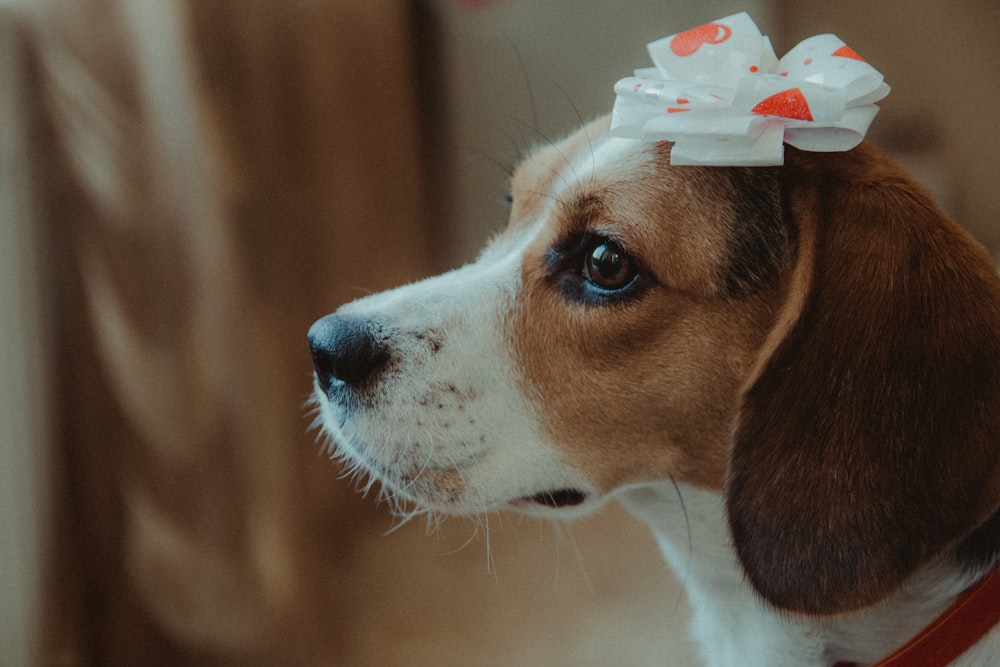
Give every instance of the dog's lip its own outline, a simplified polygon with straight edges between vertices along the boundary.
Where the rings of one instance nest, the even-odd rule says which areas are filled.
[[[556,509],[560,508],[578,506],[587,500],[587,493],[581,490],[573,488],[561,488],[540,492],[521,499]]]

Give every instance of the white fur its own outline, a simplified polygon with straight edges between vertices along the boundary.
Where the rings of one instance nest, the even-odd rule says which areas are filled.
[[[547,220],[543,210],[535,224],[490,246],[476,263],[444,275],[350,303],[340,313],[374,318],[383,323],[397,365],[379,380],[377,400],[369,407],[350,411],[317,394],[324,429],[351,464],[378,478],[395,493],[424,506],[453,513],[474,513],[505,507],[563,518],[588,511],[604,500],[582,472],[573,469],[546,436],[530,398],[524,394],[507,341],[508,313],[521,282],[520,267],[525,251]],[[890,599],[864,612],[829,618],[801,616],[774,611],[761,601],[746,581],[732,549],[721,497],[716,493],[664,482],[620,489],[615,496],[654,531],[664,555],[687,592],[693,609],[692,630],[708,667],[829,667],[839,661],[869,664],[892,652],[940,614],[980,573],[962,574],[939,567],[927,567]],[[586,155],[560,169],[551,201],[556,201],[560,190],[631,157],[637,143],[611,138],[590,147]],[[588,492],[588,500],[581,506],[553,511],[524,500],[535,493],[566,487]],[[953,665],[960,667],[985,667],[1000,664],[1000,630],[995,629]]]
[[[709,667],[829,667],[841,661],[866,665],[885,657],[923,629],[982,573],[962,576],[935,568],[926,569],[892,598],[868,610],[854,614],[823,618],[778,612],[767,606],[746,582],[731,545],[721,497],[716,493],[666,483],[623,488],[617,495],[622,504],[651,527],[665,557],[686,590],[693,612],[690,631],[698,642],[705,665]],[[956,667],[995,667],[1000,650],[1000,633],[996,629],[952,665]]]
[[[474,513],[501,507],[539,492],[568,487],[590,490],[586,480],[565,465],[555,448],[546,446],[533,409],[520,389],[509,350],[503,345],[504,315],[519,284],[519,266],[528,240],[506,245],[487,253],[476,263],[436,277],[350,303],[341,309],[341,314],[373,316],[383,322],[398,366],[380,381],[377,405],[369,409],[348,411],[317,394],[324,429],[350,464],[378,478],[398,495],[429,507],[453,513]],[[453,475],[442,481],[443,473],[458,470],[462,483],[456,487]]]

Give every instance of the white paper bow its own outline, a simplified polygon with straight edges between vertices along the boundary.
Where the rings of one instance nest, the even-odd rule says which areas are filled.
[[[671,164],[688,165],[762,166],[783,164],[783,142],[808,151],[847,151],[860,143],[879,108],[874,103],[885,97],[890,89],[882,75],[832,33],[806,38],[778,61],[768,38],[762,34],[745,11],[651,43],[647,46],[655,67],[635,71],[635,76],[622,79],[615,84],[616,97],[610,131],[617,136],[672,141]]]

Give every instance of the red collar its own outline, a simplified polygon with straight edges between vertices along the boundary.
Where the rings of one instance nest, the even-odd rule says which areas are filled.
[[[889,656],[870,667],[944,667],[960,656],[993,628],[1000,620],[1000,565],[993,572],[959,596],[952,606],[916,636]],[[838,663],[837,667],[853,667],[848,663]]]

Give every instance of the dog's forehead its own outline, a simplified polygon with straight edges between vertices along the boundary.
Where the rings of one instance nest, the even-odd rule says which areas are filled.
[[[526,158],[515,172],[512,183],[513,208],[502,246],[512,243],[522,249],[526,240],[533,249],[526,257],[527,262],[538,262],[552,243],[586,231],[612,237],[641,258],[668,283],[677,288],[713,292],[726,291],[733,257],[734,237],[774,199],[760,187],[763,176],[721,168],[677,167],[669,165],[670,143],[659,144],[608,135],[606,118],[586,126],[560,143],[544,147]]]
[[[607,118],[592,122],[561,141],[547,144],[534,150],[519,163],[512,177],[510,186],[514,209],[511,221],[515,229],[545,213],[555,205],[566,200],[572,192],[589,186],[614,167],[620,175],[625,169],[624,160],[634,167],[653,158],[642,149],[639,141],[608,136]]]
[[[607,136],[600,138],[596,143],[590,142],[582,152],[577,144],[577,154],[570,168],[570,174],[575,181],[599,180],[610,171],[628,172],[653,163],[654,153],[645,145],[635,139]]]
[[[566,200],[575,191],[582,189],[592,189],[605,181],[628,179],[640,173],[650,173],[655,170],[656,152],[654,145],[628,138],[609,136],[602,125],[585,127],[557,147],[556,162],[552,165],[555,179],[552,184],[552,199]]]

